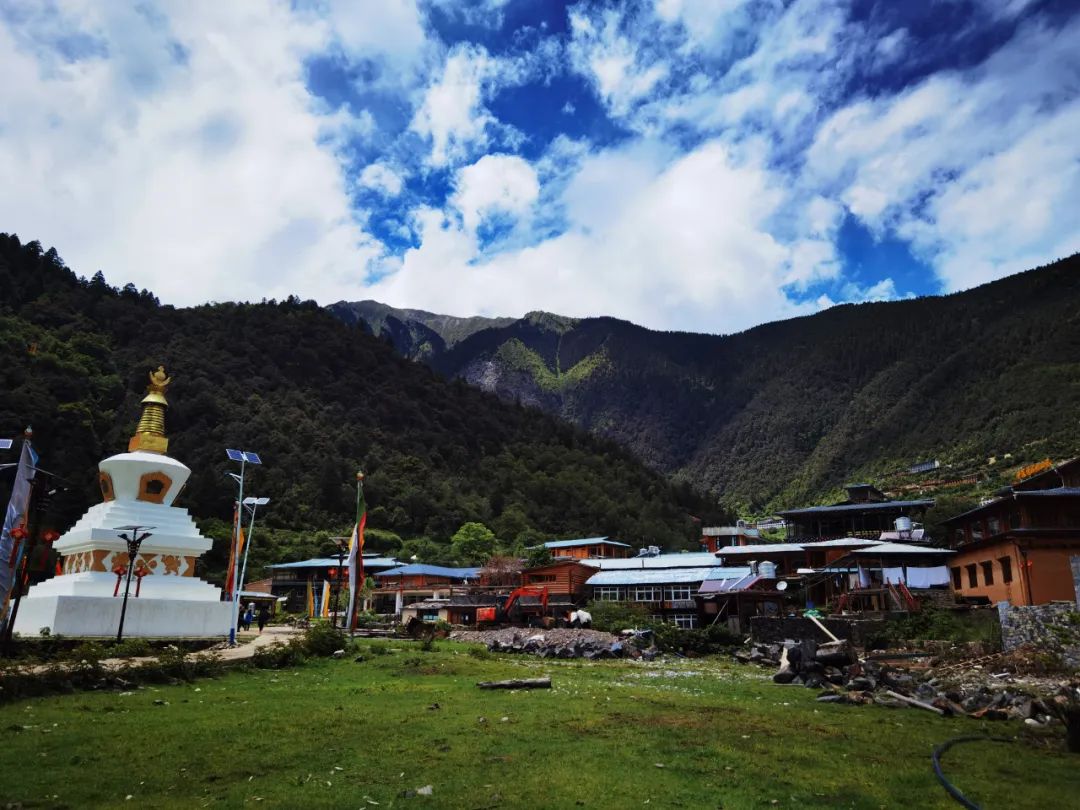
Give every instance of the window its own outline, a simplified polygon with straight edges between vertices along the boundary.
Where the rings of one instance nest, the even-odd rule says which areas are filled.
[[[635,586],[631,591],[631,597],[632,601],[643,602],[658,602],[662,600],[662,588],[658,586]]]
[[[680,628],[687,629],[692,629],[696,627],[697,623],[697,618],[696,614],[674,614],[670,619],[670,621]]]
[[[594,598],[599,601],[619,601],[620,597],[620,588],[608,586],[606,587],[598,587],[594,588]]]
[[[665,599],[670,601],[683,600],[689,600],[693,598],[691,586],[687,585],[668,586],[665,590]]]
[[[993,569],[993,565],[992,561],[986,561],[980,563],[983,570],[983,574],[984,584],[988,586],[994,584]]]
[[[557,578],[555,574],[530,574],[530,582],[536,583],[555,582]]]
[[[1002,579],[1003,583],[1009,583],[1012,581],[1011,558],[1009,557],[1003,557],[998,560],[1000,565],[1002,574]]]
[[[989,534],[994,535],[1001,533],[1001,520],[995,516],[988,518],[987,522]]]
[[[968,576],[968,586],[974,588],[978,586],[977,577],[977,566],[974,564],[968,564],[966,568]]]
[[[953,588],[958,590],[962,588],[962,572],[960,567],[956,566],[951,568]]]
[[[1020,516],[1019,512],[1012,512],[1009,516],[1008,522],[1011,529],[1015,529],[1020,528],[1021,523]]]

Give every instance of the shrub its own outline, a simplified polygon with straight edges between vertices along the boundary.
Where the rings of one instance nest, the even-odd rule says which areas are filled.
[[[600,601],[591,601],[587,608],[592,617],[592,624],[595,629],[617,633],[624,629],[644,627],[648,624],[649,618],[648,612],[644,605],[630,602]]]
[[[312,625],[306,630],[302,638],[303,647],[310,655],[318,657],[329,657],[337,650],[345,648],[347,643],[347,638],[344,632],[323,621]]]

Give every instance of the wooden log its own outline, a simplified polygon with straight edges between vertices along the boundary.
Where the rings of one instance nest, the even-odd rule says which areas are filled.
[[[944,716],[944,710],[932,705],[891,690],[886,690],[885,694],[893,698],[913,706],[936,713],[940,716]]]
[[[544,678],[526,679],[516,679],[499,681],[483,682],[478,682],[477,686],[482,689],[526,689],[551,688],[551,681],[550,677],[542,677]]]
[[[816,617],[812,615],[809,615],[805,617],[808,618],[818,627],[834,642],[840,641],[840,639],[835,635]]]

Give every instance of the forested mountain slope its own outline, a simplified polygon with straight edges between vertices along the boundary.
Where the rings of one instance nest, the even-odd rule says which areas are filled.
[[[967,474],[1008,453],[1017,462],[1080,453],[1080,255],[951,296],[837,307],[811,316],[768,324],[731,336],[655,332],[611,318],[567,319],[536,312],[509,325],[481,330],[425,358],[436,370],[494,392],[507,400],[534,404],[627,447],[653,467],[713,491],[729,503],[754,512],[821,499],[851,478],[880,478],[925,458],[939,458],[948,466],[942,474]]]
[[[304,539],[316,530],[346,531],[355,511],[354,470],[364,468],[372,529],[443,543],[466,521],[483,521],[508,545],[553,537],[609,535],[678,547],[690,543],[695,531],[691,515],[714,521],[723,516],[686,486],[672,484],[612,441],[596,437],[536,410],[505,403],[462,382],[446,382],[427,367],[398,356],[386,343],[347,325],[312,302],[209,305],[185,310],[160,305],[149,292],[109,287],[99,273],[91,282],[78,279],[53,251],[0,234],[0,437],[17,436],[31,424],[43,467],[62,475],[73,487],[56,497],[49,520],[63,529],[96,500],[96,464],[104,457],[124,450],[137,421],[149,370],[162,363],[173,377],[167,421],[171,453],[194,470],[181,501],[199,519],[229,520],[234,492],[224,451],[229,446],[260,452],[265,464],[251,471],[248,492],[273,499],[260,521],[269,529],[288,530],[301,554],[320,551]],[[263,562],[277,554],[264,535],[257,549]],[[11,476],[0,476],[0,497],[5,503]]]

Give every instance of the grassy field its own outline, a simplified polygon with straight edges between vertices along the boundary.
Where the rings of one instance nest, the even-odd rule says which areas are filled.
[[[557,808],[956,807],[931,775],[932,745],[965,733],[1025,734],[1021,724],[942,719],[923,711],[817,704],[810,689],[774,686],[762,671],[710,659],[659,663],[553,661],[488,655],[446,642],[432,653],[394,642],[401,650],[354,661],[316,661],[292,670],[240,671],[218,679],[118,693],[85,693],[13,703],[0,708],[0,802],[30,807],[150,807]],[[1063,753],[1059,736],[1007,744],[977,743],[950,751],[945,768],[956,784],[986,808],[1074,808],[1080,792],[1080,757]],[[553,690],[478,691],[476,680],[552,675]],[[410,793],[431,785],[431,796]]]

